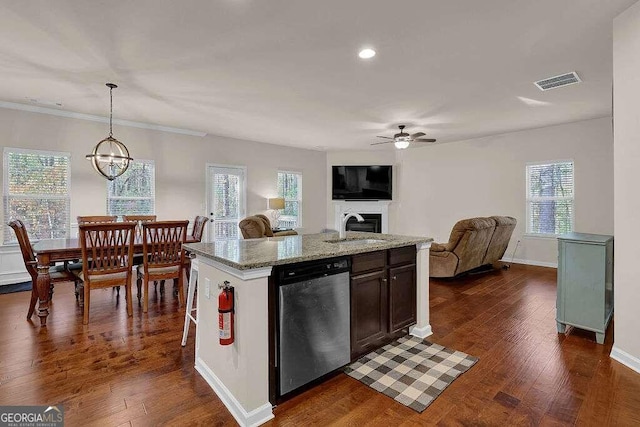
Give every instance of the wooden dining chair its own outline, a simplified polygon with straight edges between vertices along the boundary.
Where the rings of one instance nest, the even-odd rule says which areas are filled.
[[[88,324],[90,307],[90,290],[110,287],[125,286],[126,305],[128,316],[132,316],[132,264],[135,235],[135,223],[122,222],[121,223],[84,224],[79,226],[82,253],[83,267],[82,271],[77,273],[84,282],[84,307],[83,324]]]
[[[209,220],[207,216],[196,216],[194,222],[191,237],[193,241],[200,242],[203,236],[205,226]]]
[[[166,221],[143,223],[143,264],[138,267],[137,283],[138,289],[138,298],[140,303],[140,291],[143,287],[143,312],[148,313],[149,285],[150,280],[155,282],[173,279],[177,284],[179,305],[184,305],[183,277],[183,271],[185,260],[185,254],[182,246],[186,238],[186,232],[189,221]]]
[[[123,215],[123,221],[136,222],[136,221],[147,222],[156,221],[157,216],[155,215]]]
[[[34,312],[36,303],[38,300],[37,277],[37,261],[33,251],[29,237],[23,222],[20,220],[12,220],[7,224],[13,229],[19,244],[26,269],[32,280],[32,290],[30,303],[28,312],[27,319],[31,318]],[[49,292],[49,299],[51,299],[53,292],[53,287],[55,283],[64,282],[73,282],[75,286],[76,301],[78,298],[78,291],[79,281],[76,276],[65,268],[65,266],[52,266],[49,270],[51,285]]]
[[[135,231],[136,241],[138,242],[142,241],[142,224],[149,222],[154,222],[158,219],[156,215],[123,215],[123,221],[134,222],[136,225]],[[143,255],[139,254],[140,255],[134,255],[133,263],[134,267],[143,264]]]
[[[141,240],[142,238],[142,224],[148,222],[154,222],[158,219],[156,215],[123,215],[123,221],[132,222],[136,222],[136,237]]]
[[[79,226],[85,224],[96,224],[109,223],[113,223],[117,221],[117,216],[77,216],[77,222]]]
[[[196,216],[194,222],[193,227],[190,238],[190,242],[201,242],[203,235],[205,226],[209,220],[207,216]],[[191,269],[191,262],[192,256],[188,251],[185,255],[185,263],[184,268],[186,273],[187,281],[188,283],[190,279]]]

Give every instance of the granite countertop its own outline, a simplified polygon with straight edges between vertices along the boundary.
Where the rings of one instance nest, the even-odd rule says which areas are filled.
[[[209,243],[188,243],[183,246],[198,256],[211,259],[239,270],[244,270],[299,262],[355,254],[432,242],[433,238],[361,232],[348,232],[345,240],[339,241],[337,232],[241,240],[222,240]],[[350,241],[365,239],[377,240],[373,242],[349,243]]]

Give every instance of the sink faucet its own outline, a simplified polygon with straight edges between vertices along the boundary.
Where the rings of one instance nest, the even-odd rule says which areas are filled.
[[[356,213],[348,213],[343,217],[341,226],[339,232],[339,238],[343,240],[346,236],[346,229],[347,221],[350,219],[348,218],[355,217],[359,223],[364,221],[364,219],[360,214]]]

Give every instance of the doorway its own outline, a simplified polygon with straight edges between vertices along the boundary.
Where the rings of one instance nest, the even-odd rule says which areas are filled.
[[[246,208],[246,167],[240,166],[216,165],[207,165],[207,209],[210,213],[210,217],[213,221],[213,226],[208,228],[209,232],[209,241],[239,239],[239,230],[238,223],[245,216]]]

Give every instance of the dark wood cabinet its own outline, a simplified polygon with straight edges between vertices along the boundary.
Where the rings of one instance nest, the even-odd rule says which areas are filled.
[[[416,246],[406,247],[355,255],[352,257],[351,278],[351,352],[353,360],[381,346],[406,333],[405,329],[416,323]]]
[[[384,341],[387,334],[388,316],[388,281],[384,270],[355,276],[351,280],[351,348],[363,353],[374,348]]]
[[[389,305],[390,309],[389,320],[389,331],[393,333],[416,323],[416,266],[414,264],[397,267],[389,268]]]

